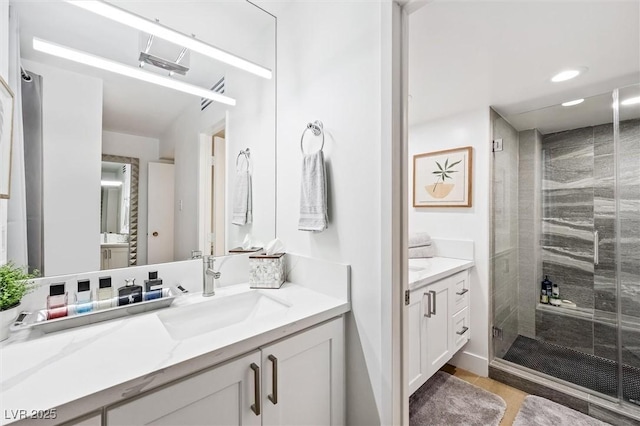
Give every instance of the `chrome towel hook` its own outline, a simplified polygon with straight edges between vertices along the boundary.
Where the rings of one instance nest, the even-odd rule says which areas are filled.
[[[317,120],[312,123],[308,123],[305,129],[302,134],[301,139],[300,145],[302,153],[305,154],[303,144],[305,134],[307,130],[311,130],[314,135],[318,136],[322,135],[322,143],[320,148],[320,152],[323,148],[324,144],[324,139],[323,122]]]
[[[236,159],[236,171],[238,168],[239,161],[241,156],[244,156],[247,166],[247,171],[249,171],[250,164],[249,159],[250,161],[250,148],[246,148],[245,150],[241,150],[237,156]]]

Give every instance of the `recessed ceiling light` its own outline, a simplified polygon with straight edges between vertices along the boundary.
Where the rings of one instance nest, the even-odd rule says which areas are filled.
[[[631,105],[640,104],[640,96],[638,97],[629,98],[621,102],[620,104],[626,106]]]
[[[565,70],[553,76],[551,79],[552,82],[561,82],[569,80],[574,78],[585,72],[587,69],[583,67],[573,69]]]
[[[582,103],[583,101],[584,103],[584,99],[576,99],[578,100],[574,100],[562,103],[561,105],[565,107],[574,106]]]

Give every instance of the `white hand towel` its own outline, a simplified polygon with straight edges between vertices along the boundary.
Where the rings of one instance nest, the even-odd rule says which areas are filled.
[[[308,154],[304,155],[303,160],[301,182],[300,207],[300,215],[298,229],[302,231],[313,231],[320,232],[326,229],[328,224],[327,205],[326,173],[323,152],[320,150],[312,154]]]
[[[417,258],[430,258],[435,256],[435,248],[431,245],[426,246],[408,248],[408,254],[410,259]]]
[[[235,225],[241,226],[252,222],[252,185],[250,171],[241,171],[236,174],[234,200],[233,206],[232,223]]]
[[[423,232],[421,233],[415,233],[410,235],[408,243],[409,248],[416,247],[426,246],[431,245],[431,238],[429,234]]]

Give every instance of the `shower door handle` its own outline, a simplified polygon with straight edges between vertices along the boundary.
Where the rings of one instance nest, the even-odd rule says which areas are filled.
[[[599,263],[599,235],[598,230],[594,231],[594,265],[598,265]]]

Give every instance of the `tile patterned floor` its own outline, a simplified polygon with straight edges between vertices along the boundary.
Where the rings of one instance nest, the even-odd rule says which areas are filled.
[[[489,378],[478,376],[468,371],[446,364],[441,370],[453,375],[459,378],[493,393],[498,395],[504,399],[507,405],[505,414],[499,426],[507,426],[512,424],[525,398],[528,394],[522,391]]]

